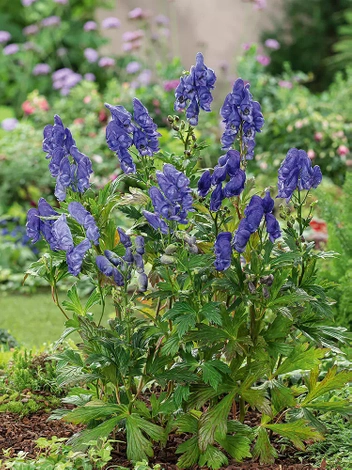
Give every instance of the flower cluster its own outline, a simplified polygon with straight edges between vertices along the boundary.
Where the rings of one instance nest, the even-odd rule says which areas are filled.
[[[49,169],[52,176],[57,178],[55,190],[55,195],[59,201],[65,200],[67,187],[74,191],[83,193],[89,188],[90,184],[89,179],[92,172],[92,165],[89,158],[77,149],[75,142],[69,129],[65,128],[59,116],[55,114],[54,121],[54,125],[47,125],[44,129],[43,151],[47,153],[46,158],[50,158]],[[70,154],[74,161],[71,163],[69,159]]]
[[[244,212],[245,218],[242,219],[235,234],[233,243],[235,250],[241,253],[244,251],[251,235],[257,231],[261,223],[263,216],[265,216],[266,229],[270,240],[272,243],[281,236],[280,224],[272,213],[274,206],[274,201],[270,195],[270,191],[267,191],[264,198],[254,195],[251,199]]]
[[[255,136],[257,132],[261,132],[264,120],[260,104],[254,100],[249,90],[249,84],[245,84],[243,80],[238,78],[233,87],[233,91],[226,96],[224,103],[220,111],[225,126],[225,130],[222,136],[221,141],[225,150],[229,149],[233,144],[237,135],[239,135],[241,144],[241,153],[247,159],[253,159],[255,143]]]
[[[108,277],[112,277],[116,286],[125,286],[126,281],[130,279],[132,270],[134,267],[139,275],[138,277],[139,291],[144,293],[147,289],[148,283],[148,278],[144,270],[144,266],[143,255],[145,251],[144,246],[144,240],[143,236],[137,236],[135,240],[135,246],[133,251],[131,237],[125,233],[123,229],[119,228],[118,229],[120,240],[125,249],[125,253],[123,257],[120,257],[112,251],[108,250],[104,250],[104,255],[100,255],[96,257],[96,265],[101,273]]]
[[[59,215],[43,197],[38,201],[38,209],[33,208],[28,211],[26,228],[28,237],[35,243],[39,240],[41,236],[48,242],[53,251],[62,250],[66,252],[66,260],[68,267],[68,272],[76,277],[80,273],[85,253],[91,248],[91,243],[98,245],[100,236],[98,228],[92,215],[78,202],[73,202],[69,204],[68,209],[71,216],[86,229],[86,238],[76,246],[74,244],[72,234],[67,222],[67,218],[65,214]]]
[[[187,119],[192,126],[196,126],[198,123],[198,119],[200,108],[207,112],[211,111],[210,105],[213,100],[211,91],[214,87],[216,79],[214,71],[205,65],[203,55],[199,52],[196,56],[196,65],[191,67],[189,74],[181,77],[178,85],[175,91],[176,100],[174,106],[175,111],[181,111],[186,109],[186,115]]]
[[[232,238],[232,234],[229,232],[221,232],[218,236],[214,245],[214,250],[216,258],[214,265],[217,271],[221,271],[225,270],[229,268],[231,264],[232,252],[232,243],[231,245]]]
[[[150,188],[149,192],[154,208],[155,213],[151,213],[147,211],[142,212],[151,226],[156,230],[160,229],[161,233],[168,233],[168,227],[162,217],[168,220],[175,221],[180,224],[188,224],[187,218],[188,212],[193,211],[192,206],[193,200],[189,186],[190,181],[182,172],[177,170],[172,164],[165,164],[163,168],[163,172],[159,171],[156,172],[157,179],[160,189],[154,186]]]
[[[224,199],[240,195],[244,188],[246,177],[245,171],[240,168],[241,156],[237,150],[230,150],[218,159],[218,165],[216,165],[211,176],[209,170],[207,170],[203,173],[198,183],[198,194],[204,198],[212,186],[216,186],[210,198],[210,210],[215,212],[219,210]],[[222,186],[228,176],[229,180]]]
[[[122,169],[124,173],[136,173],[136,168],[131,155],[128,150],[133,144],[141,156],[149,155],[150,156],[159,151],[159,145],[158,138],[160,135],[157,130],[157,126],[153,121],[144,105],[135,97],[133,103],[133,123],[132,116],[123,106],[112,106],[108,104],[104,105],[111,111],[112,119],[106,129],[106,138],[109,148],[117,154]]]
[[[278,171],[278,197],[290,200],[295,189],[304,190],[309,190],[312,188],[316,188],[322,182],[322,174],[319,166],[317,165],[312,168],[312,164],[310,159],[305,151],[292,148],[288,152]]]

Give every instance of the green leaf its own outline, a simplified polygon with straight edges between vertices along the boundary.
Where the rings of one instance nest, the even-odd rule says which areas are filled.
[[[67,301],[63,301],[62,303],[65,308],[70,311],[72,311],[79,315],[84,315],[85,311],[82,305],[77,291],[77,287],[75,283],[67,292],[67,295],[71,302]]]
[[[251,441],[248,437],[237,434],[233,436],[227,435],[224,439],[218,438],[217,434],[215,434],[215,439],[237,462],[241,462],[244,458],[251,457],[250,447]]]
[[[219,438],[225,438],[227,430],[227,420],[232,403],[236,392],[232,391],[216,405],[203,414],[200,419],[200,424],[198,436],[198,441],[199,449],[204,452],[207,448],[207,446],[213,443],[215,439],[215,432],[218,433]]]
[[[81,423],[86,424],[92,421],[116,414],[120,416],[120,420],[127,412],[127,407],[124,405],[120,405],[106,404],[100,401],[92,401],[85,406],[77,408],[68,413],[64,418],[64,420],[72,423],[77,424]]]
[[[255,389],[240,389],[239,393],[245,401],[249,403],[252,407],[257,409],[261,412],[266,414],[270,416],[273,414],[271,409],[269,400],[265,396],[265,390]]]
[[[180,346],[180,341],[177,335],[171,335],[166,341],[162,347],[161,352],[162,355],[166,355],[169,356],[174,357],[178,351]]]
[[[308,343],[297,345],[293,352],[292,352],[280,366],[277,370],[275,374],[276,376],[284,374],[297,370],[310,370],[315,366],[319,364],[321,358],[323,358],[327,351],[326,349],[318,349],[312,348],[308,349]]]
[[[95,305],[100,303],[101,301],[101,297],[98,289],[95,289],[91,294],[88,299],[84,307],[85,313],[86,313]]]
[[[290,388],[286,387],[281,383],[274,379],[270,383],[271,393],[271,397],[272,403],[277,413],[285,408],[290,407],[294,407],[296,403],[293,392]]]
[[[194,416],[190,414],[183,414],[177,418],[175,423],[178,428],[178,432],[185,433],[197,434],[198,432],[198,419]]]
[[[177,467],[180,469],[190,468],[197,463],[200,454],[197,443],[197,437],[195,436],[179,445],[176,450],[176,454],[184,454],[180,458],[177,463]]]
[[[153,457],[153,449],[152,442],[143,435],[142,431],[148,435],[152,439],[158,441],[165,441],[165,434],[163,429],[159,426],[146,420],[135,414],[130,414],[126,418],[127,458],[133,462],[147,460],[148,462],[148,457]]]
[[[188,303],[184,302],[176,302],[172,307],[172,308],[167,311],[163,317],[163,319],[170,320],[174,321],[173,320],[179,316],[185,314],[189,314],[192,316],[196,316],[196,312]]]
[[[230,371],[226,364],[218,360],[214,360],[212,361],[208,361],[202,364],[203,378],[204,382],[209,384],[216,390],[218,386],[222,381],[222,373],[229,373]]]
[[[328,392],[335,390],[341,389],[344,385],[352,380],[352,371],[343,371],[337,374],[337,366],[334,366],[329,370],[324,378],[321,382],[317,383],[315,387],[310,391],[301,404],[301,406],[305,406],[312,401]]]
[[[188,399],[190,395],[190,386],[180,385],[179,386],[178,385],[174,391],[173,398],[173,399],[177,407],[181,407],[183,402],[188,400]]]
[[[263,427],[259,427],[257,431],[257,439],[252,452],[253,458],[255,459],[259,458],[260,464],[273,464],[278,455],[274,447],[270,443],[267,431]]]
[[[209,302],[209,303],[203,306],[199,313],[199,315],[203,317],[210,322],[215,324],[221,326],[222,322],[220,311],[220,302]]]
[[[182,338],[186,332],[187,333],[190,329],[193,329],[196,323],[196,315],[194,314],[189,314],[181,316],[177,317],[174,321],[174,324],[178,326],[177,331],[179,337]]]
[[[228,459],[223,452],[211,445],[208,445],[205,452],[199,456],[199,466],[201,467],[206,466],[206,468],[214,469],[218,469],[224,465],[228,464]]]
[[[343,414],[350,413],[352,408],[352,404],[347,400],[336,400],[332,399],[331,401],[323,402],[320,401],[312,403],[306,404],[305,407],[310,409],[322,411],[320,412],[325,413],[330,411],[334,411],[334,412]]]
[[[88,443],[93,440],[108,438],[110,434],[119,423],[121,421],[121,417],[114,417],[100,424],[92,429],[87,429],[78,434],[74,436],[67,442],[72,445],[75,450],[82,450],[87,447]]]
[[[264,424],[265,428],[269,429],[278,434],[291,440],[296,447],[301,450],[304,450],[305,448],[303,441],[304,440],[316,441],[323,440],[322,434],[314,430],[307,425],[307,421],[303,419],[299,419],[299,420],[288,423],[272,424]]]

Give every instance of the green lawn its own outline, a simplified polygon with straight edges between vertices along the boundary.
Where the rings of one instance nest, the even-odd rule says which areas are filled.
[[[21,345],[28,347],[41,346],[45,343],[55,342],[60,336],[63,331],[65,319],[63,315],[53,302],[49,291],[46,293],[40,293],[32,295],[16,295],[0,293],[0,328],[7,329]],[[107,308],[104,317],[103,324],[112,312],[112,309]],[[92,309],[99,317],[100,306],[99,305]]]

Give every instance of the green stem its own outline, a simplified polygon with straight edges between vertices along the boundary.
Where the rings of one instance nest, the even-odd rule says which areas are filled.
[[[239,419],[241,423],[244,423],[245,416],[246,412],[245,407],[245,402],[243,398],[241,397],[240,396],[239,404],[240,410],[240,414]]]

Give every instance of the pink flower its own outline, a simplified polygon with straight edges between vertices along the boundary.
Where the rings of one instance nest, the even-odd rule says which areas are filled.
[[[119,19],[115,17],[108,17],[102,20],[102,28],[105,29],[116,29],[120,27],[120,23],[121,24]]]
[[[129,12],[128,14],[128,18],[131,19],[143,19],[147,17],[148,15],[146,11],[139,7],[137,7]]]
[[[98,65],[103,68],[111,67],[115,66],[115,60],[113,58],[107,57],[103,57],[99,60]]]
[[[276,39],[272,39],[270,38],[266,40],[264,44],[265,44],[266,47],[273,50],[277,50],[280,49],[280,44]]]
[[[244,43],[243,42],[242,47],[244,51],[248,51],[250,48],[251,47],[251,43]]]
[[[314,139],[318,142],[320,142],[323,138],[323,134],[320,132],[315,132],[314,137]]]
[[[258,54],[256,58],[259,63],[265,67],[269,65],[271,61],[270,57],[262,54]]]
[[[92,98],[90,97],[92,96],[85,96],[83,100],[84,103],[86,104],[90,103]]]
[[[340,156],[344,156],[348,154],[349,152],[349,151],[348,147],[344,145],[340,145],[337,150],[337,152]]]
[[[176,80],[169,80],[164,82],[163,85],[165,91],[171,91],[175,89],[176,89],[179,84],[179,79],[174,79]]]
[[[34,113],[35,109],[30,102],[31,101],[26,100],[23,104],[22,102],[22,109],[26,115],[30,115]]]
[[[309,149],[307,153],[308,157],[312,160],[316,157],[316,155],[314,151],[315,150]]]
[[[87,21],[84,25],[83,27],[85,31],[92,31],[97,29],[97,23],[93,21]]]
[[[293,85],[292,86],[292,82],[283,80],[280,80],[278,83],[281,88],[283,88],[292,89]]]

